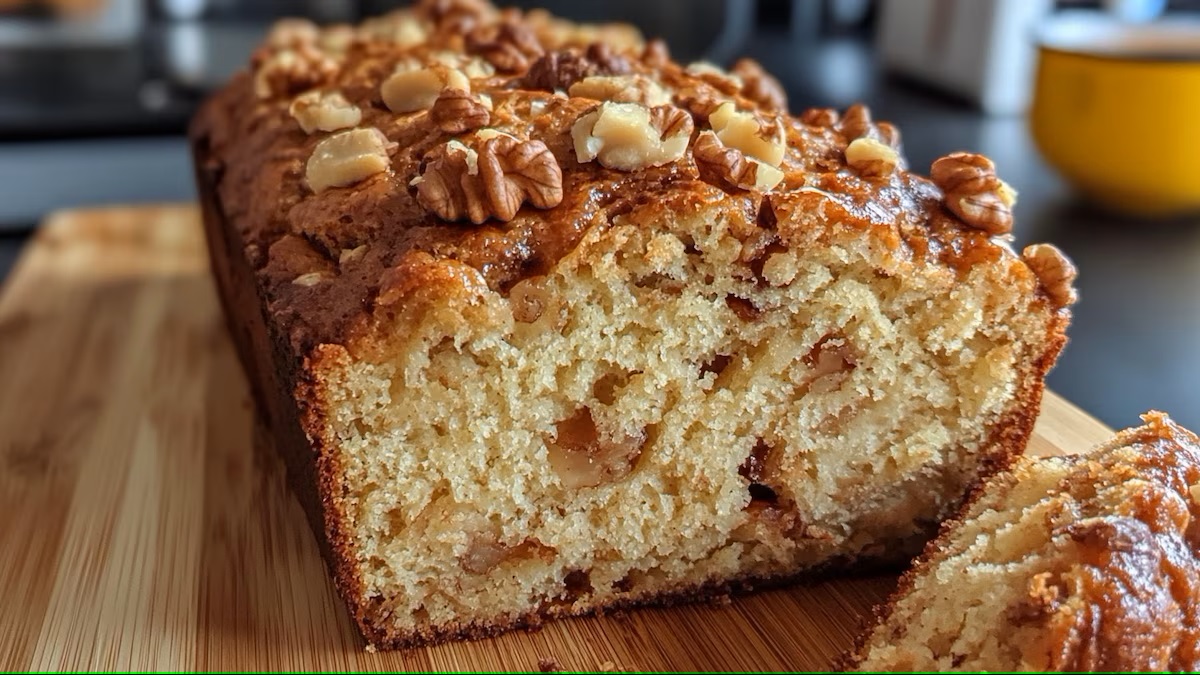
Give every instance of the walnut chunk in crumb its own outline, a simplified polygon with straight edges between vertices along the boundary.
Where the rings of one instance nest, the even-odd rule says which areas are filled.
[[[357,126],[362,120],[361,110],[350,102],[339,92],[310,91],[295,98],[288,111],[306,133],[311,134],[318,131],[330,132]]]
[[[572,127],[572,135],[577,159],[581,164],[595,160],[607,168],[625,171],[635,171],[654,166],[661,166],[676,161],[682,157],[687,148],[693,128],[692,118],[687,112],[669,105],[650,108],[637,103],[606,102],[580,117]]]
[[[471,88],[470,81],[460,70],[438,64],[426,68],[400,69],[383,82],[380,90],[383,102],[394,113],[409,113],[431,108],[444,90],[453,89],[470,92]]]
[[[773,189],[782,181],[784,174],[778,169],[746,155],[740,150],[725,146],[717,135],[711,131],[704,131],[699,134],[693,148],[693,156],[702,179],[710,183],[726,189],[756,190],[765,192]]]
[[[310,188],[317,193],[333,187],[347,187],[388,169],[390,162],[389,152],[394,146],[381,131],[372,127],[354,129],[337,133],[318,143],[306,164],[306,179]]]
[[[931,167],[930,178],[943,191],[945,207],[957,216],[968,226],[995,235],[1010,232],[1013,224],[1012,208],[1016,201],[1016,192],[996,175],[994,164],[986,157],[974,153],[955,152],[934,161]]]
[[[545,209],[557,206],[563,198],[562,173],[554,156],[542,141],[520,139],[490,130],[483,130],[469,140],[470,145],[454,140],[433,149],[424,157],[425,170],[416,182],[418,203],[442,219],[447,221],[468,220],[478,225],[491,218],[507,222],[514,218],[523,203],[528,202],[535,207]]]
[[[1037,277],[1045,293],[1056,306],[1065,307],[1074,304],[1078,298],[1073,283],[1077,275],[1077,270],[1074,265],[1057,247],[1047,244],[1035,244],[1025,248],[1022,253],[1022,258]]]

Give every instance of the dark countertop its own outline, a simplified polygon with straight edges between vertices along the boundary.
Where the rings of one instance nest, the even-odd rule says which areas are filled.
[[[1066,185],[1039,159],[1022,118],[985,118],[962,103],[883,76],[871,59],[870,49],[859,38],[789,41],[782,34],[757,36],[746,49],[779,75],[788,87],[793,110],[819,104],[843,107],[858,99],[868,103],[878,118],[891,120],[901,128],[909,164],[924,173],[933,159],[952,150],[975,150],[994,158],[1000,174],[1020,192],[1015,233],[1018,245],[1051,240],[1068,253],[1082,270],[1078,283],[1081,297],[1069,335],[1071,340],[1049,380],[1049,386],[1113,427],[1135,424],[1138,414],[1150,408],[1164,409],[1185,425],[1200,430],[1200,359],[1196,337],[1200,330],[1200,217],[1157,223],[1128,220],[1101,213],[1075,199]],[[155,183],[155,175],[168,166],[186,172],[179,157],[183,143],[179,137],[161,139],[166,158],[140,173],[126,169],[123,199],[136,200],[136,187],[144,181],[150,186],[143,199],[190,198],[186,174]],[[0,279],[7,274],[27,234],[0,233]],[[54,195],[61,205],[82,203],[77,193]],[[0,144],[0,176],[4,173],[5,146]]]

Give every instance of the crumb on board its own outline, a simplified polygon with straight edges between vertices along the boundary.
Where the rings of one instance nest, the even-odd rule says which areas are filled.
[[[549,673],[560,672],[562,669],[560,665],[556,659],[552,657],[548,658],[543,658],[538,660],[538,671],[544,673]]]

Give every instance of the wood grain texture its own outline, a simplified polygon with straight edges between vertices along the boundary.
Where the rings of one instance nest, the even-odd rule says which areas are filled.
[[[255,422],[249,391],[227,336],[207,268],[198,216],[189,205],[64,212],[53,216],[37,234],[0,295],[0,516],[0,669],[466,670],[536,669],[540,659],[553,658],[564,668],[713,669],[822,669],[850,646],[868,609],[894,588],[894,575],[831,580],[738,598],[729,604],[654,609],[551,623],[538,632],[515,632],[490,640],[379,654],[367,653],[336,596],[299,506],[288,493],[281,466]],[[1080,452],[1107,437],[1108,429],[1054,394],[1047,394],[1030,453]]]

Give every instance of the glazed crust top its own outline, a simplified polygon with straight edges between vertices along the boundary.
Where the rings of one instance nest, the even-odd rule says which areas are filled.
[[[1194,671],[1200,668],[1200,492],[1200,439],[1158,411],[1144,415],[1145,426],[1123,431],[1105,447],[1079,459],[1073,471],[1062,482],[1055,502],[1059,524],[1052,532],[1070,563],[1060,570],[1032,578],[1027,601],[1011,617],[1020,624],[1040,625],[1042,640],[1029,648],[1025,660],[1035,668],[1057,671],[1128,671],[1151,670]]]
[[[780,84],[747,59],[727,72],[706,64],[681,65],[671,60],[660,42],[645,44],[635,30],[619,25],[580,26],[537,12],[500,11],[479,0],[432,0],[362,25],[324,28],[293,20],[277,24],[246,70],[207,103],[191,127],[194,146],[228,223],[238,229],[278,327],[301,356],[319,343],[345,343],[372,319],[424,288],[443,295],[474,286],[504,293],[522,278],[544,273],[576,246],[584,232],[646,203],[662,203],[664,210],[718,203],[744,210],[759,229],[744,233],[747,254],[805,240],[806,214],[886,243],[901,258],[941,264],[964,274],[974,265],[1016,261],[1006,241],[1013,196],[984,157],[957,153],[934,164],[933,181],[906,170],[896,128],[873,120],[864,106],[789,115]],[[1058,311],[1074,300],[1072,266],[1056,251],[1044,246],[1036,260],[1027,248],[1021,271]]]

